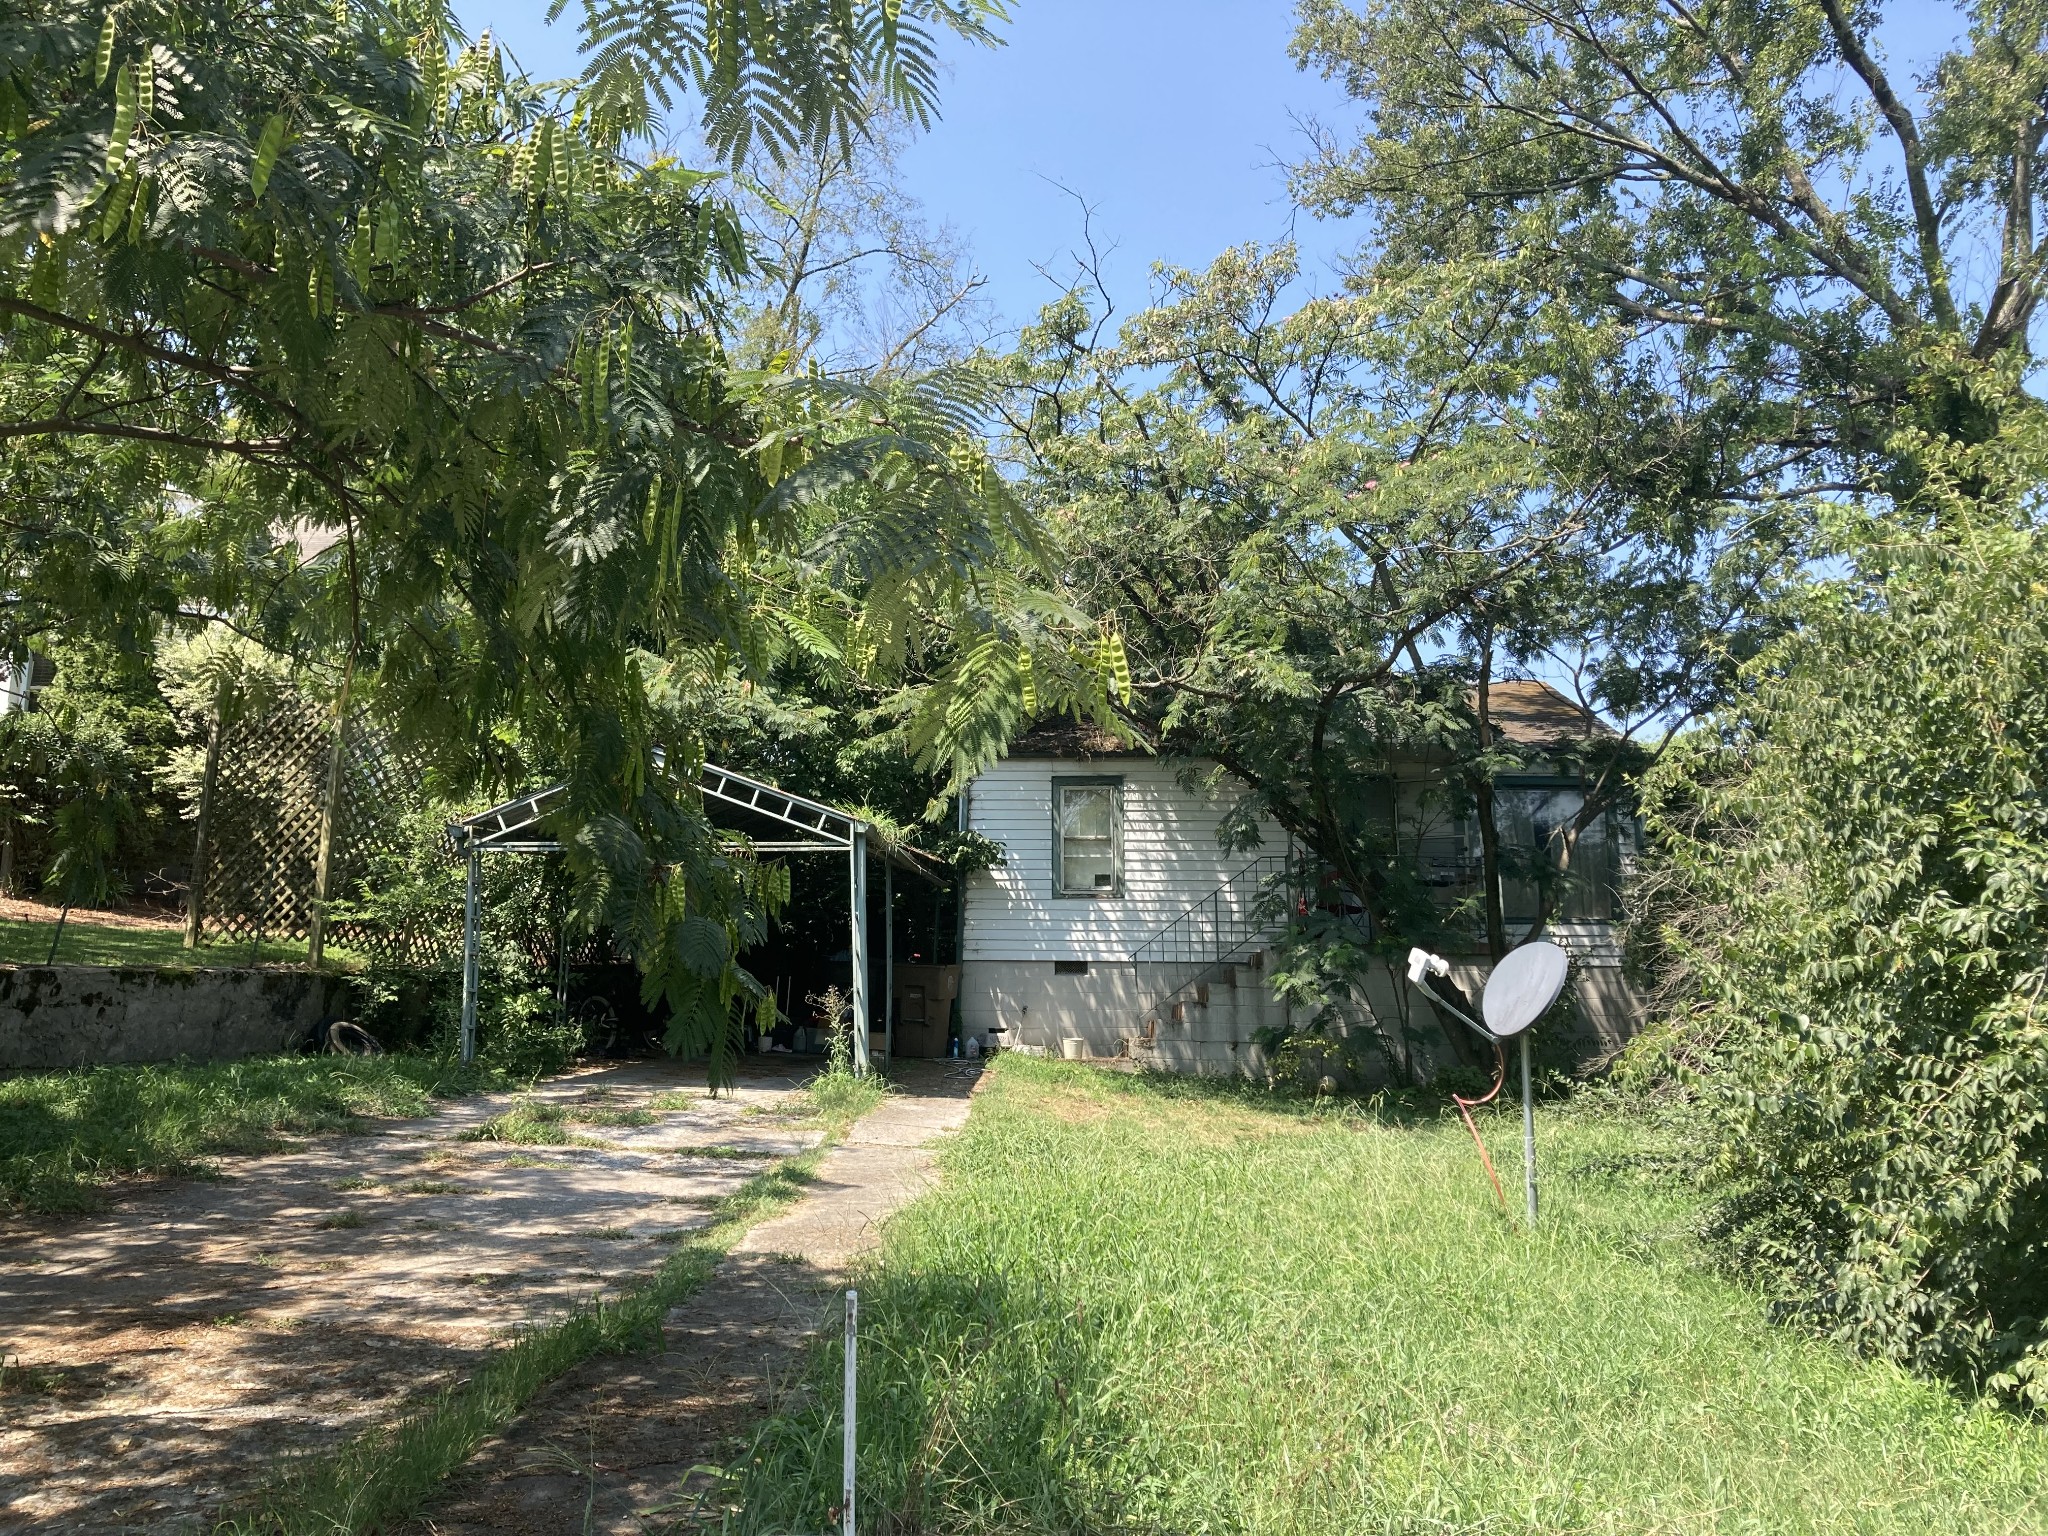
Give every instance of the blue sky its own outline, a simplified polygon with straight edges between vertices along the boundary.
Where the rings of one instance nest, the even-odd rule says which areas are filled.
[[[950,45],[940,123],[906,156],[907,189],[937,222],[950,223],[967,238],[995,309],[1011,326],[1026,321],[1056,292],[1034,265],[1064,270],[1083,229],[1079,198],[1093,207],[1096,238],[1114,248],[1105,270],[1120,312],[1142,307],[1154,261],[1203,266],[1229,244],[1297,233],[1313,274],[1356,239],[1357,232],[1291,214],[1282,164],[1302,154],[1301,116],[1344,122],[1350,117],[1341,90],[1294,67],[1285,50],[1292,30],[1293,0],[1015,0],[1006,45],[992,50]],[[547,76],[577,73],[573,0],[561,25],[545,26],[545,1],[493,6],[471,0],[461,8],[473,28],[489,24],[529,71]],[[1955,34],[1952,8],[1930,0],[1893,0],[1883,33],[1895,77],[1911,77]]]
[[[1200,267],[1233,242],[1281,237],[1294,225],[1282,163],[1303,153],[1299,114],[1344,115],[1343,92],[1294,66],[1286,55],[1294,8],[1284,0],[1020,0],[1005,48],[957,52],[941,123],[907,158],[911,188],[929,208],[968,235],[998,310],[1015,322],[1056,294],[1033,263],[1062,268],[1081,235],[1080,198],[1093,207],[1096,237],[1116,247],[1108,267],[1112,293],[1124,312],[1140,306],[1155,260]],[[1320,253],[1339,247],[1342,233],[1303,219],[1298,227],[1305,246]]]
[[[1094,207],[1097,238],[1115,246],[1107,271],[1121,311],[1140,308],[1154,261],[1203,266],[1230,243],[1282,236],[1292,223],[1281,161],[1298,156],[1302,145],[1295,114],[1343,112],[1342,92],[1296,69],[1287,56],[1292,0],[1017,0],[1004,47],[949,46],[940,122],[905,158],[908,188],[936,222],[949,223],[967,237],[995,308],[1013,325],[1028,319],[1056,293],[1033,263],[1064,267],[1083,230],[1077,195]],[[574,3],[558,26],[544,26],[545,3],[490,7],[472,2],[461,8],[472,27],[490,26],[530,72],[575,74]],[[1302,221],[1304,246],[1326,254],[1342,245],[1340,232]]]

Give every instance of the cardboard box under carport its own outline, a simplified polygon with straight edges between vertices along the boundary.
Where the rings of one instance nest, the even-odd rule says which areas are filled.
[[[944,1056],[950,1030],[952,1004],[959,992],[961,969],[959,965],[898,964],[894,967],[895,1009],[894,1054],[915,1059]]]

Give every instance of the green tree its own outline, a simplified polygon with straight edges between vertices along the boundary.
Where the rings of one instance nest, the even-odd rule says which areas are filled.
[[[1815,564],[1782,596],[1785,631],[1744,669],[1732,700],[1651,777],[1660,920],[1681,1008],[1670,1052],[1694,1069],[1723,1194],[1722,1231],[1792,1310],[1887,1356],[2043,1400],[2041,1125],[2039,736],[2042,411],[2028,384],[2045,262],[2035,173],[2048,120],[2048,8],[1990,0],[1950,10],[1960,37],[1922,82],[1898,79],[1884,62],[1878,5],[1826,0],[1731,4],[1396,0],[1366,9],[1308,0],[1295,46],[1302,63],[1341,78],[1367,113],[1359,134],[1326,133],[1298,183],[1318,211],[1374,216],[1360,280],[1487,296],[1514,318],[1492,356],[1541,354],[1542,451],[1564,475],[1609,475],[1640,507],[1681,527],[1722,528]]]
[[[1482,355],[1507,365],[1541,348],[1546,444],[1559,461],[1612,477],[1647,507],[1743,507],[1761,538],[1820,497],[1894,496],[1916,485],[1924,467],[1896,450],[1901,426],[1965,445],[1996,431],[2028,354],[2045,272],[2034,170],[2048,123],[2048,58],[2041,5],[1990,0],[1948,12],[1968,37],[1938,63],[1922,93],[1887,73],[1877,38],[1881,7],[1851,0],[1756,0],[1702,7],[1666,0],[1599,0],[1563,8],[1534,0],[1394,0],[1362,10],[1335,0],[1305,0],[1294,50],[1301,64],[1342,80],[1366,116],[1357,135],[1327,129],[1296,177],[1300,196],[1320,214],[1369,214],[1373,236],[1359,254],[1359,282],[1416,284],[1444,297],[1479,292],[1514,318],[1486,339]]]
[[[956,231],[933,223],[904,185],[900,160],[913,140],[913,125],[898,113],[871,116],[868,133],[849,157],[836,146],[778,159],[759,146],[734,180],[734,200],[758,263],[735,308],[736,335],[729,345],[735,357],[752,364],[780,363],[796,372],[812,366],[832,376],[875,377],[924,371],[968,359],[996,328],[981,291],[985,285]]]
[[[54,669],[53,683],[38,693],[37,709],[0,716],[0,761],[4,761],[5,786],[0,792],[9,873],[21,889],[45,886],[68,904],[101,906],[115,898],[159,888],[166,868],[184,862],[178,803],[166,761],[180,743],[181,731],[145,657],[123,653],[89,637],[58,637],[42,641]]]
[[[685,786],[700,747],[689,716],[667,705],[677,678],[760,676],[788,646],[820,647],[856,673],[881,678],[918,648],[954,650],[914,701],[919,749],[954,769],[991,753],[1016,709],[1016,655],[1043,619],[993,557],[1028,552],[1036,536],[971,438],[975,404],[944,380],[900,380],[886,390],[735,370],[720,349],[718,316],[751,258],[713,178],[645,149],[658,114],[681,91],[702,93],[713,146],[738,158],[758,136],[789,151],[847,140],[876,96],[917,118],[931,110],[930,24],[981,37],[996,9],[980,3],[600,7],[590,12],[586,79],[547,87],[513,74],[490,39],[464,40],[440,4],[296,4],[258,14],[213,0],[102,5],[46,0],[0,19],[1,432],[32,499],[8,531],[18,627],[98,623],[97,588],[135,572],[111,618],[143,633],[172,618],[236,624],[281,654],[338,668],[340,708],[362,687],[453,789],[570,776],[563,827],[581,883],[580,917],[617,929],[681,1009],[690,1043],[716,1042],[738,978],[704,932],[761,895],[754,873],[717,853]],[[124,523],[65,560],[43,558],[100,483],[94,463],[114,467]],[[1099,669],[1081,691],[1105,699]]]
[[[1112,616],[1129,645],[1133,689],[1125,720],[1165,753],[1220,764],[1249,790],[1226,829],[1240,843],[1269,816],[1337,887],[1326,906],[1362,903],[1373,922],[1370,942],[1314,904],[1297,926],[1312,991],[1486,918],[1496,953],[1506,948],[1497,891],[1505,858],[1492,843],[1473,905],[1447,909],[1424,879],[1411,826],[1394,824],[1395,776],[1419,761],[1436,765],[1431,815],[1489,810],[1491,778],[1527,756],[1489,729],[1486,686],[1514,667],[1574,672],[1587,705],[1609,711],[1624,732],[1578,745],[1588,794],[1569,839],[1628,792],[1627,772],[1718,694],[1767,572],[1754,548],[1702,528],[1683,541],[1599,477],[1582,484],[1552,480],[1530,391],[1540,352],[1511,369],[1473,358],[1495,322],[1462,302],[1422,303],[1412,287],[1291,300],[1300,276],[1292,249],[1241,248],[1202,272],[1161,272],[1162,301],[1110,332],[1106,309],[1077,293],[1047,310],[1009,366],[1008,435],[1027,491],[1064,537],[1067,591],[1089,612]]]
[[[2048,1400],[2048,988],[2048,833],[2041,774],[2048,757],[2048,547],[2039,522],[2048,428],[2008,429],[1955,466],[1969,485],[1921,514],[1858,533],[1856,573],[1817,584],[1800,602],[1800,624],[1755,661],[1736,705],[1652,775],[1647,805],[1662,872],[1661,936],[1677,969],[1667,989],[1684,1002],[1662,1042],[1709,1118],[1720,1235],[1790,1312],[1858,1347],[2045,1405]],[[1989,487],[2011,496],[2003,523],[1985,515]]]

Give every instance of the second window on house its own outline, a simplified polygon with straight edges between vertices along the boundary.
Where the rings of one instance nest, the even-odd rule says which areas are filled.
[[[1114,896],[1121,891],[1122,858],[1121,785],[1116,780],[1055,780],[1053,786],[1055,837],[1055,882],[1059,894],[1073,896]]]

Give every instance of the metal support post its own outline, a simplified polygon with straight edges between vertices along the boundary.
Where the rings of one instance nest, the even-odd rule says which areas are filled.
[[[1520,1056],[1522,1087],[1526,1210],[1528,1222],[1532,1227],[1537,1223],[1538,1205],[1533,1108],[1530,1031],[1524,1030],[1520,1043]]]
[[[893,895],[893,863],[885,861],[884,872],[885,898],[884,907],[885,923],[884,946],[884,1041],[883,1064],[885,1073],[892,1064],[893,1056],[894,987],[893,980],[894,950]]]
[[[475,1058],[479,973],[480,924],[480,855],[473,849],[468,856],[464,912],[462,1001],[460,1051],[462,1063],[469,1065]]]
[[[842,1536],[855,1536],[856,1531],[857,1395],[857,1376],[856,1355],[858,1312],[858,1290],[850,1289],[845,1293],[844,1324],[843,1448],[841,1524]]]
[[[869,1043],[870,1016],[867,973],[866,826],[856,821],[852,831],[850,856],[851,900],[850,940],[852,1023],[853,1030],[852,1055],[856,1074],[864,1077],[870,1072]]]

